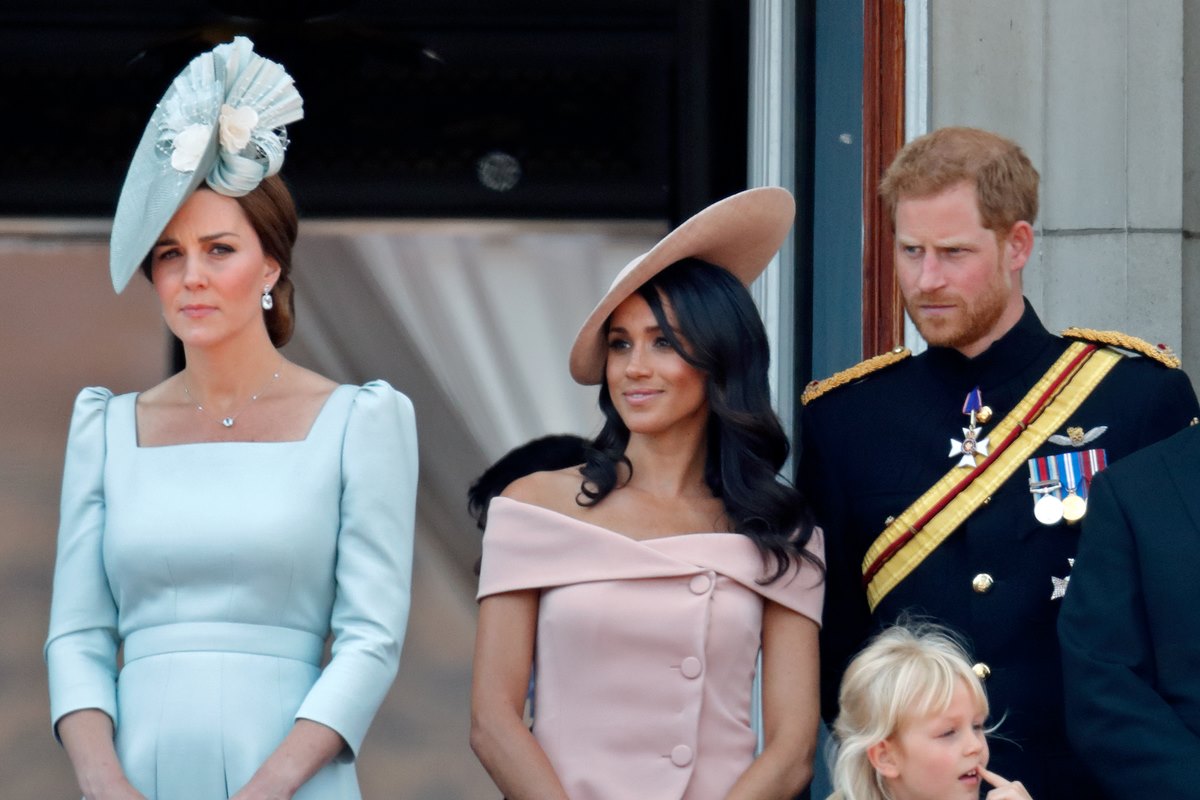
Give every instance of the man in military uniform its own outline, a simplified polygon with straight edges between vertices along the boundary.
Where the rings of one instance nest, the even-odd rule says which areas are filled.
[[[1022,781],[1035,798],[1088,797],[1092,784],[1066,743],[1056,617],[1076,549],[1091,476],[1119,458],[1182,429],[1200,412],[1194,392],[1170,351],[1119,334],[1071,329],[1062,337],[1049,333],[1022,294],[1022,270],[1033,249],[1039,175],[1017,145],[992,133],[968,128],[944,128],[911,142],[897,156],[880,187],[894,224],[896,270],[906,308],[930,348],[914,358],[901,348],[811,385],[805,394],[800,480],[826,534],[828,569],[822,648],[825,714],[836,714],[836,690],[846,663],[874,629],[910,616],[934,619],[961,633],[978,661],[974,669],[985,680],[1000,738],[992,739],[992,762],[999,773]]]
[[[1067,727],[1071,742],[1110,798],[1188,798],[1200,795],[1195,766],[1200,760],[1200,617],[1195,612],[1200,561],[1200,426],[1194,426],[1134,455],[1096,477],[1077,560],[1059,622],[1065,680]]]

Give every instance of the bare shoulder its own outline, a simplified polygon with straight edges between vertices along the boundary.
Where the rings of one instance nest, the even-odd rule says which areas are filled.
[[[191,407],[184,389],[184,383],[181,373],[176,373],[156,385],[138,393],[136,402],[139,412],[154,414],[161,411],[178,407]]]
[[[326,377],[311,370],[288,361],[286,368],[290,374],[292,385],[296,394],[321,397],[325,397],[334,391],[338,384]]]
[[[575,500],[580,490],[583,479],[578,467],[570,467],[558,470],[535,472],[515,480],[502,492],[500,496],[573,516],[577,514],[579,507]]]

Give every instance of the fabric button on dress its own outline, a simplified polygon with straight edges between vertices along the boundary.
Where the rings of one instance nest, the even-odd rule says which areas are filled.
[[[689,746],[680,744],[674,747],[671,752],[670,758],[672,763],[678,767],[684,767],[690,764],[693,758],[693,751]]]
[[[681,672],[685,678],[694,679],[700,676],[702,672],[702,662],[697,658],[692,656],[684,658],[680,666]]]
[[[537,620],[534,734],[568,796],[576,799],[717,800],[725,797],[753,761],[757,736],[749,726],[750,682],[761,637],[764,603],[768,600],[817,621],[825,589],[820,572],[805,565],[798,576],[761,585],[762,557],[753,542],[742,534],[722,533],[637,540],[541,507],[498,496],[490,505],[480,580],[480,597],[533,588],[541,592]],[[647,758],[631,758],[629,736],[613,736],[612,731],[635,731]],[[682,673],[687,656],[700,661],[700,677],[691,680]],[[818,536],[809,545],[818,556],[823,553]],[[731,680],[709,681],[717,674],[739,676]],[[595,657],[599,640],[608,658]],[[793,599],[801,597],[815,605],[810,609]]]
[[[701,574],[693,577],[690,582],[689,587],[693,594],[702,595],[708,592],[712,585],[712,580],[707,574]]]

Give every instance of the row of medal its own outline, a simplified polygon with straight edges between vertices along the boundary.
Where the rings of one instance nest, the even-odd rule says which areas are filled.
[[[1044,525],[1054,525],[1063,520],[1074,523],[1086,514],[1088,492],[1093,475],[1106,467],[1107,463],[1105,449],[1088,449],[1031,459],[1028,463],[1030,491],[1034,499],[1034,517]],[[978,425],[989,422],[993,411],[984,404],[979,386],[975,387],[965,398],[961,412],[968,417],[968,426],[963,429],[963,440],[951,439],[949,457],[959,458],[958,467],[973,468],[989,455],[989,442]],[[1068,428],[1068,436],[1053,435],[1048,440],[1056,444],[1078,447],[1091,441],[1104,433],[1106,427],[1099,427],[1085,433],[1082,428]]]
[[[1090,449],[1030,459],[1028,463],[1030,491],[1034,498],[1034,517],[1044,525],[1054,525],[1063,520],[1074,523],[1086,514],[1088,492],[1093,475],[1104,469],[1107,464],[1105,449]]]

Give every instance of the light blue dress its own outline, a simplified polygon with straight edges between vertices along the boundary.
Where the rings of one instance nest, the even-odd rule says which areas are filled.
[[[118,756],[130,780],[149,800],[211,800],[228,797],[241,788],[290,730],[296,717],[314,720],[340,733],[349,747],[294,795],[297,800],[352,800],[360,797],[353,763],[369,724],[396,675],[409,609],[417,461],[415,422],[410,401],[383,382],[335,388],[303,441],[261,443],[205,443],[140,448],[136,441],[135,394],[115,396],[105,389],[83,389],[76,402],[67,449],[47,659],[53,723],[71,711],[96,707],[114,719]],[[331,660],[321,669],[324,643],[332,632]]]

